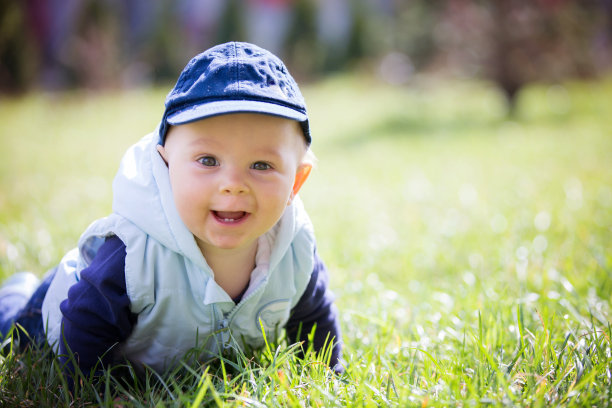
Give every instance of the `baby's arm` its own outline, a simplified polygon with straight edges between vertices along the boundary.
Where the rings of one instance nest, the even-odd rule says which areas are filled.
[[[292,309],[291,316],[286,326],[288,337],[293,341],[308,341],[308,336],[316,323],[316,329],[313,340],[313,348],[318,351],[324,346],[326,341],[333,342],[333,346],[330,364],[337,371],[343,371],[338,364],[341,358],[342,350],[342,343],[337,310],[333,302],[333,295],[328,288],[328,271],[315,250],[314,255],[314,266],[310,281],[304,293],[296,306]]]
[[[117,237],[108,237],[100,248],[89,267],[81,272],[80,280],[70,288],[67,299],[60,306],[63,316],[62,320],[64,341],[60,343],[60,356],[68,356],[66,345],[74,355],[82,372],[87,376],[94,367],[101,370],[100,361],[104,367],[113,361],[113,348],[129,336],[135,323],[135,315],[130,312],[130,301],[126,292],[125,273],[125,244]],[[66,369],[68,373],[73,371],[72,362],[65,357],[61,357],[67,362]]]

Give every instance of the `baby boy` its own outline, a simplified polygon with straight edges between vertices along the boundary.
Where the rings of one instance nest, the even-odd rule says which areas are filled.
[[[126,359],[137,366],[146,365],[162,373],[194,349],[206,359],[228,349],[258,348],[285,329],[289,340],[308,342],[310,332],[315,351],[331,344],[330,366],[335,367],[341,356],[341,339],[337,313],[328,285],[328,273],[317,252],[312,225],[297,194],[312,169],[311,136],[306,108],[300,90],[282,62],[272,54],[250,43],[220,44],[191,59],[167,98],[163,117],[158,129],[127,150],[113,184],[113,214],[94,222],[81,237],[77,248],[69,252],[32,294],[19,286],[19,279],[0,290],[0,331],[16,323],[28,330],[28,338],[45,339],[63,357],[71,350],[84,373]],[[16,294],[21,293],[23,306],[16,307]],[[1,307],[10,300],[12,307]]]

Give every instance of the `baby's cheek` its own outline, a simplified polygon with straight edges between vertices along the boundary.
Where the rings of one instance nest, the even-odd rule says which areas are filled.
[[[177,188],[173,190],[174,202],[179,214],[184,221],[199,216],[203,210],[203,206],[201,194],[198,193],[196,188]]]

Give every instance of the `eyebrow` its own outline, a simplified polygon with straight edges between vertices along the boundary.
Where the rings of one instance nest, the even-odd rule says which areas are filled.
[[[221,141],[217,141],[212,138],[210,138],[199,136],[201,137],[195,137],[190,140],[187,145],[189,147],[198,147],[202,145],[212,146],[215,147],[222,144],[222,142]]]
[[[260,147],[256,147],[253,151],[258,154],[276,156],[281,156],[280,149],[275,149],[265,146]]]

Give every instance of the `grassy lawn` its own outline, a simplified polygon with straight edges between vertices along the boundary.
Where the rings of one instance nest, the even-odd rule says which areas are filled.
[[[306,87],[305,94],[310,108],[317,167],[301,194],[316,228],[319,251],[331,273],[331,283],[341,312],[347,370],[341,378],[330,375],[318,355],[310,354],[300,361],[283,341],[255,354],[184,369],[162,379],[150,374],[144,384],[127,383],[110,374],[95,387],[86,380],[75,390],[74,405],[171,406],[223,405],[250,406],[612,406],[611,304],[612,300],[612,79],[591,83],[566,83],[563,87],[533,86],[521,93],[519,114],[512,120],[505,119],[499,94],[488,84],[422,80],[403,88],[388,87],[367,78],[344,76]],[[110,212],[112,178],[125,149],[154,128],[162,113],[165,89],[104,94],[32,95],[0,102],[0,279],[22,269],[41,274],[56,264],[90,222]],[[6,350],[0,363],[0,405],[50,406],[71,404],[56,362],[44,350],[20,355]]]

